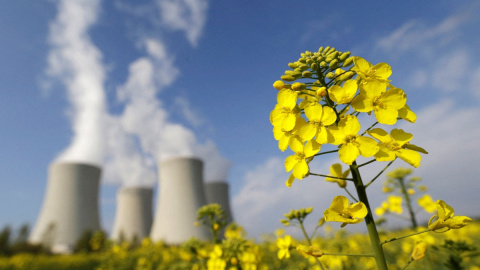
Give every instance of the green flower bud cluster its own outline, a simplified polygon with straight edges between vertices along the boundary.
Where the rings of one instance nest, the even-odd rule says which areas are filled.
[[[285,219],[280,220],[280,222],[287,226],[289,226],[292,220],[293,221],[303,222],[304,219],[312,212],[313,208],[314,207],[307,207],[309,208],[305,208],[297,209],[298,210],[291,209],[289,213],[283,215],[287,218]]]
[[[327,79],[333,82],[344,81],[352,78],[355,74],[353,71],[347,71],[343,70],[353,64],[353,57],[351,57],[349,51],[345,52],[338,51],[333,47],[328,46],[326,47],[320,47],[317,52],[312,52],[308,51],[301,53],[301,57],[296,62],[292,62],[287,65],[292,69],[290,70],[286,70],[284,74],[281,78],[284,81],[293,81],[304,78],[311,78],[320,80],[326,84],[325,79]]]

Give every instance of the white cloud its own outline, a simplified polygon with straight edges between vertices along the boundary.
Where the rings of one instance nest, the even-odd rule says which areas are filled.
[[[47,74],[63,83],[67,89],[70,106],[68,113],[71,119],[74,133],[71,144],[57,159],[64,161],[84,162],[98,164],[102,164],[104,139],[103,134],[105,107],[105,99],[103,88],[105,77],[105,68],[102,62],[102,54],[91,41],[88,34],[88,30],[96,21],[99,9],[99,2],[95,0],[86,0],[82,1],[59,1],[58,6],[58,16],[50,26],[50,33],[49,40],[51,47],[48,57],[48,65]]]
[[[388,52],[395,52],[396,54],[414,49],[427,53],[429,49],[429,42],[432,42],[436,46],[447,44],[454,40],[454,38],[458,32],[457,30],[474,16],[476,16],[474,12],[470,9],[465,9],[458,12],[447,18],[435,25],[430,26],[418,20],[409,20],[389,35],[378,40],[376,46]]]
[[[157,0],[156,2],[158,6],[162,22],[169,28],[173,30],[180,30],[185,32],[188,40],[194,46],[196,46],[201,35],[205,24],[207,16],[206,15],[208,7],[208,1],[204,0]]]

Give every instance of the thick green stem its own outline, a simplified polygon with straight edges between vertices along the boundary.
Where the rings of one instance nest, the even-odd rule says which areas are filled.
[[[365,221],[369,235],[373,251],[377,266],[377,269],[382,270],[388,270],[384,253],[373,217],[366,192],[366,188],[364,185],[359,171],[356,162],[353,163],[350,167],[354,181],[358,196],[359,200],[364,203],[367,208],[368,212],[366,218],[365,216]]]
[[[410,219],[412,224],[412,229],[416,229],[418,225],[415,217],[415,214],[412,208],[410,197],[408,193],[404,182],[404,178],[402,177],[403,178],[399,178],[398,181],[400,184],[402,193],[405,198],[408,210],[410,215]]]

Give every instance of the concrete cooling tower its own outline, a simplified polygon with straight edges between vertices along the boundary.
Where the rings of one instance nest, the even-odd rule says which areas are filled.
[[[151,188],[137,187],[123,187],[117,193],[117,206],[112,235],[112,239],[116,241],[127,241],[129,242],[140,241],[144,238],[149,236],[153,220],[153,211],[152,207],[153,189]]]
[[[74,163],[53,163],[49,169],[49,174],[46,191],[42,207],[37,222],[30,235],[29,242],[44,245],[51,248],[52,252],[63,253],[71,252],[78,239],[87,231],[96,231],[101,229],[100,223],[98,203],[99,191],[99,184],[101,173],[101,169],[96,166],[86,164]]]
[[[205,191],[207,202],[208,204],[215,203],[219,204],[224,210],[227,217],[227,225],[233,221],[233,218],[230,206],[229,193],[229,188],[228,183],[224,182],[210,182],[205,184]]]
[[[170,244],[179,244],[193,237],[202,240],[210,239],[210,235],[206,228],[202,226],[195,226],[194,223],[196,219],[198,209],[202,206],[206,204],[203,182],[203,164],[201,160],[194,158],[173,158],[160,162],[159,167],[159,198],[157,201],[157,205],[155,217],[150,235],[152,240],[157,241],[161,240]]]

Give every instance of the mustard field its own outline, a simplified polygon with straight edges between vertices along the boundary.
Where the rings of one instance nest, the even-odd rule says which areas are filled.
[[[249,240],[240,229],[227,231],[226,238],[219,244],[191,240],[179,246],[169,246],[160,242],[154,243],[145,238],[137,247],[127,243],[115,244],[108,241],[100,244],[93,239],[89,243],[95,250],[67,255],[37,255],[24,253],[0,257],[0,269],[26,269],[30,270],[45,269],[94,269],[98,270],[117,269],[133,269],[138,270],[159,269],[239,269],[321,269],[313,257],[305,258],[294,247],[306,243],[302,240],[293,239],[286,251],[290,256],[279,259],[278,239],[282,238],[282,232],[263,237],[262,241]],[[411,257],[415,243],[420,240],[427,243],[425,255],[422,259],[414,261],[405,269],[480,269],[480,222],[476,221],[459,230],[453,230],[443,233],[425,233],[385,244],[384,248],[389,270],[403,269]],[[314,238],[313,244],[325,253],[366,254],[372,253],[367,234],[350,233],[346,230],[329,230],[327,225],[324,229],[327,236]],[[375,260],[371,257],[324,255],[318,258],[325,269],[375,269]],[[381,240],[386,240],[412,233],[412,229],[385,233],[380,232]]]

